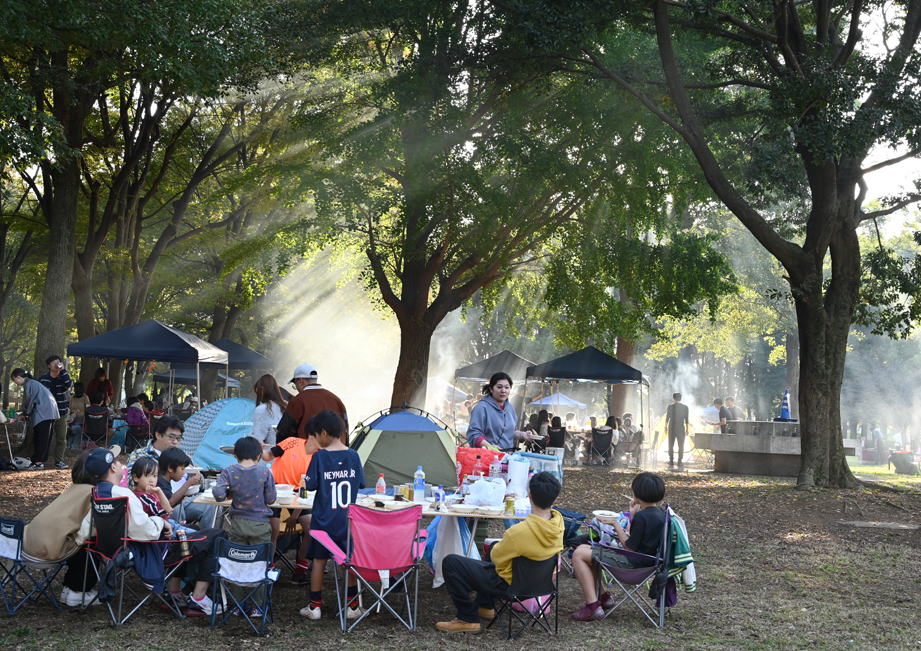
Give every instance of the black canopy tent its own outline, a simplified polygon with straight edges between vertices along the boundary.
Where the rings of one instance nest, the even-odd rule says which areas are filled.
[[[273,365],[269,359],[260,353],[254,350],[236,342],[226,338],[222,338],[214,342],[213,345],[227,352],[229,356],[229,368],[233,370],[266,369],[270,369]]]
[[[642,386],[649,388],[649,384],[640,371],[592,346],[580,350],[540,364],[527,367],[525,385],[532,379],[538,379],[542,381],[564,380],[602,382],[609,384],[640,384],[640,429],[644,428],[642,420],[645,416]]]
[[[455,370],[454,377],[454,384],[459,380],[464,380],[482,382],[488,381],[495,372],[506,372],[513,380],[524,380],[526,371],[534,363],[506,349],[495,355]],[[452,418],[455,430],[457,426],[456,417],[456,403],[452,402]],[[513,404],[518,410],[522,407],[524,396],[522,393],[522,399],[517,406]]]
[[[196,386],[200,386],[200,367],[202,363],[208,363],[225,366],[225,374],[229,374],[229,355],[226,351],[203,340],[196,336],[166,325],[157,320],[148,320],[135,325],[110,331],[68,346],[67,351],[70,356],[139,361],[158,361],[196,366]],[[172,380],[169,387],[172,396]]]

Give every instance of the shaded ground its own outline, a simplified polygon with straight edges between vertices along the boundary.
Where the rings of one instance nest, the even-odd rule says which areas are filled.
[[[668,501],[688,522],[700,583],[697,592],[680,596],[679,605],[671,610],[665,631],[657,631],[628,609],[601,622],[579,623],[568,621],[568,614],[582,604],[577,585],[568,575],[561,578],[562,602],[559,637],[552,641],[535,631],[507,644],[501,631],[494,629],[475,637],[441,634],[432,624],[453,614],[444,589],[432,591],[429,580],[422,583],[419,629],[412,634],[379,615],[358,631],[344,637],[331,618],[332,585],[325,592],[327,606],[323,622],[308,622],[297,615],[307,592],[282,580],[276,588],[275,624],[269,637],[253,638],[237,622],[212,632],[202,620],[179,622],[153,610],[116,633],[107,626],[103,610],[55,612],[49,605],[30,606],[14,617],[0,619],[0,646],[7,648],[116,648],[150,647],[215,648],[238,646],[300,648],[320,642],[357,648],[464,648],[486,645],[514,648],[551,644],[560,648],[772,649],[777,648],[920,648],[921,531],[856,528],[840,524],[841,520],[886,521],[921,525],[921,492],[898,494],[879,490],[795,492],[784,479],[691,473],[667,473]],[[632,473],[593,468],[568,468],[561,506],[583,511],[623,506]],[[70,481],[67,472],[0,474],[0,514],[29,518]]]

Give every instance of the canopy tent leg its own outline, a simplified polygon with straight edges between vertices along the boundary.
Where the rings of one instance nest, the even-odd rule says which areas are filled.
[[[229,355],[228,357],[228,361],[225,365],[225,381],[224,379],[225,384],[224,399],[229,398]]]
[[[200,362],[196,361],[196,392],[197,402],[193,406],[194,411],[198,411],[201,406],[201,394],[200,371]]]

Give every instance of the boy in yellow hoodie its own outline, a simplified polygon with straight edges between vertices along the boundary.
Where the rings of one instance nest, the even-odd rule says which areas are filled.
[[[547,471],[534,474],[529,483],[529,494],[532,510],[528,517],[506,531],[504,537],[491,550],[491,562],[481,561],[455,554],[445,557],[442,565],[445,584],[457,610],[456,619],[436,623],[436,629],[449,632],[479,632],[481,627],[480,618],[492,619],[496,613],[493,608],[495,598],[505,593],[512,580],[512,559],[522,556],[538,561],[550,558],[562,550],[564,525],[562,515],[551,507],[562,489],[559,481]]]

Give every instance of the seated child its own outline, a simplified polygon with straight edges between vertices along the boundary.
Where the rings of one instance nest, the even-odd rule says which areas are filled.
[[[171,525],[162,516],[150,515],[146,512],[142,503],[135,493],[126,487],[119,486],[117,483],[123,475],[124,466],[118,461],[111,450],[103,448],[97,448],[90,451],[86,458],[84,466],[88,477],[95,486],[93,493],[100,498],[121,497],[128,497],[128,537],[141,541],[152,541],[164,537],[168,538],[173,534]],[[210,615],[213,609],[220,613],[221,605],[213,603],[207,595],[209,582],[202,577],[207,575],[203,572],[195,581],[189,604],[202,613]],[[77,537],[80,542],[92,537],[91,512],[87,512]],[[169,587],[171,593],[178,602],[184,602],[184,595],[180,597],[177,584],[172,582]]]
[[[347,543],[347,507],[356,501],[359,489],[365,487],[361,460],[357,452],[344,444],[342,438],[345,434],[345,425],[339,415],[329,410],[324,410],[313,417],[306,428],[309,437],[316,438],[319,449],[312,457],[305,479],[306,489],[315,491],[312,516],[310,524],[311,530],[321,530],[327,533],[334,542],[344,549]],[[330,555],[326,548],[311,538],[307,556],[312,559],[309,604],[300,610],[300,614],[312,620],[321,619],[322,591],[325,566]],[[350,573],[347,594],[347,619],[355,619],[361,615],[355,578]]]
[[[658,504],[665,497],[665,482],[659,474],[643,472],[634,477],[631,486],[634,497],[630,505],[631,521],[629,535],[624,529],[620,520],[613,522],[616,535],[623,548],[655,557],[661,545],[665,514]],[[585,605],[571,615],[572,620],[587,621],[604,618],[604,609],[614,607],[613,597],[606,592],[596,599],[596,586],[598,567],[594,561],[602,561],[608,565],[626,569],[646,566],[642,562],[636,563],[624,555],[601,546],[580,545],[573,554],[573,570],[582,590]]]
[[[134,488],[134,492],[140,501],[146,513],[150,516],[158,516],[168,520],[172,512],[172,507],[168,498],[158,484],[159,474],[159,461],[151,457],[140,457],[131,468],[132,481]]]
[[[261,443],[255,438],[248,436],[237,440],[234,446],[234,455],[239,463],[230,465],[221,472],[212,491],[216,500],[223,501],[228,495],[232,498],[228,536],[233,542],[248,545],[271,541],[271,528],[268,520],[272,513],[268,505],[274,503],[277,497],[274,479],[268,467],[259,463],[262,453]]]
[[[490,549],[490,562],[477,560],[456,554],[447,555],[441,564],[446,587],[457,610],[454,620],[437,622],[436,629],[449,632],[477,632],[481,630],[480,619],[492,619],[495,615],[494,606],[495,598],[505,593],[512,581],[512,560],[521,556],[538,561],[545,560],[559,553],[563,546],[564,522],[560,512],[550,508],[562,490],[559,482],[550,472],[542,471],[534,475],[529,482],[528,491],[532,509],[527,518],[508,529],[501,540]]]

